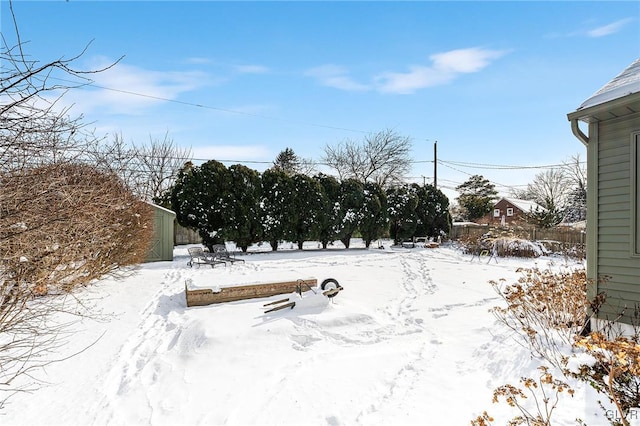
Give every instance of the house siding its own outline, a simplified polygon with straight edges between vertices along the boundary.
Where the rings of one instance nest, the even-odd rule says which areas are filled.
[[[636,175],[631,170],[633,162],[629,160],[632,152],[632,132],[640,128],[640,115],[628,119],[615,119],[598,123],[597,137],[597,206],[598,210],[597,221],[597,273],[599,278],[605,279],[598,284],[598,291],[604,291],[607,295],[607,302],[600,312],[599,317],[610,320],[618,320],[631,324],[636,304],[635,300],[640,300],[640,257],[633,255],[632,223],[633,217],[632,201],[636,198],[631,195],[632,186],[631,177]]]
[[[640,132],[636,132],[632,137],[631,146],[631,187],[632,202],[631,209],[631,236],[636,239],[632,241],[632,254],[636,256],[640,256],[640,197],[638,193],[640,189]]]

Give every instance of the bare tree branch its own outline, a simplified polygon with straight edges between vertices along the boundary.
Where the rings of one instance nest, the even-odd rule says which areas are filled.
[[[28,58],[24,51],[12,6],[9,1],[18,44],[10,46],[2,33],[0,80],[0,408],[9,395],[33,389],[29,380],[37,381],[34,372],[57,359],[51,355],[64,345],[71,317],[77,316],[83,300],[73,297],[74,290],[122,266],[139,262],[145,258],[152,231],[152,213],[150,207],[136,198],[116,175],[99,171],[96,167],[77,163],[86,160],[87,147],[97,143],[92,134],[85,131],[82,117],[70,118],[70,108],[61,107],[58,102],[67,90],[89,83],[86,75],[99,71],[78,71],[71,66],[79,56],[41,64]],[[50,82],[59,73],[80,82],[75,86],[66,86]],[[60,93],[55,99],[48,95]]]
[[[377,133],[367,135],[362,142],[347,139],[335,146],[325,145],[323,161],[338,172],[340,179],[354,178],[361,182],[374,182],[384,187],[394,184],[402,183],[404,176],[411,170],[411,160],[410,153],[412,146],[410,138],[400,135],[393,130],[388,129]]]

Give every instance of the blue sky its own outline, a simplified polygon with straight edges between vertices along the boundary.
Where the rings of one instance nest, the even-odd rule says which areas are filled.
[[[119,133],[128,141],[143,142],[168,136],[179,146],[190,147],[196,159],[234,160],[261,171],[287,146],[300,156],[320,161],[324,146],[347,139],[360,140],[367,134],[390,128],[413,140],[414,168],[408,180],[432,182],[433,174],[433,143],[438,142],[438,184],[452,200],[457,194],[451,189],[476,173],[489,178],[505,195],[513,185],[526,185],[541,170],[531,167],[558,164],[577,154],[586,160],[586,150],[571,132],[566,115],[640,56],[640,2],[325,2],[109,1],[15,1],[13,6],[26,52],[40,62],[77,55],[92,42],[76,63],[78,68],[95,69],[125,56],[113,69],[92,76],[94,85],[70,91],[62,98],[101,135]],[[2,0],[2,29],[11,27],[7,0]],[[523,166],[501,170],[492,166]]]

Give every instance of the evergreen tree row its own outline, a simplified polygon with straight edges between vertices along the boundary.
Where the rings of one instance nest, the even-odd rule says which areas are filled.
[[[244,251],[255,242],[268,241],[273,250],[277,250],[279,241],[293,241],[302,249],[304,241],[319,241],[325,249],[332,241],[340,240],[348,249],[351,237],[358,232],[368,248],[373,240],[388,236],[397,242],[417,236],[436,237],[449,232],[451,224],[448,199],[442,192],[431,185],[406,184],[385,190],[377,184],[349,179],[341,181],[321,173],[312,177],[302,174],[290,174],[278,167],[268,169],[261,174],[243,165],[233,165],[228,168],[212,159],[198,167],[188,163],[180,172],[170,194],[171,208],[176,212],[179,225],[197,229],[206,247],[232,240]]]

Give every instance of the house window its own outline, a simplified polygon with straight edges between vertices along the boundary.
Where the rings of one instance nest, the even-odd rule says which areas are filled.
[[[494,209],[494,217],[500,217],[501,210],[499,209]]]
[[[507,208],[506,211],[507,216],[513,216],[514,212],[514,209],[512,208]]]

